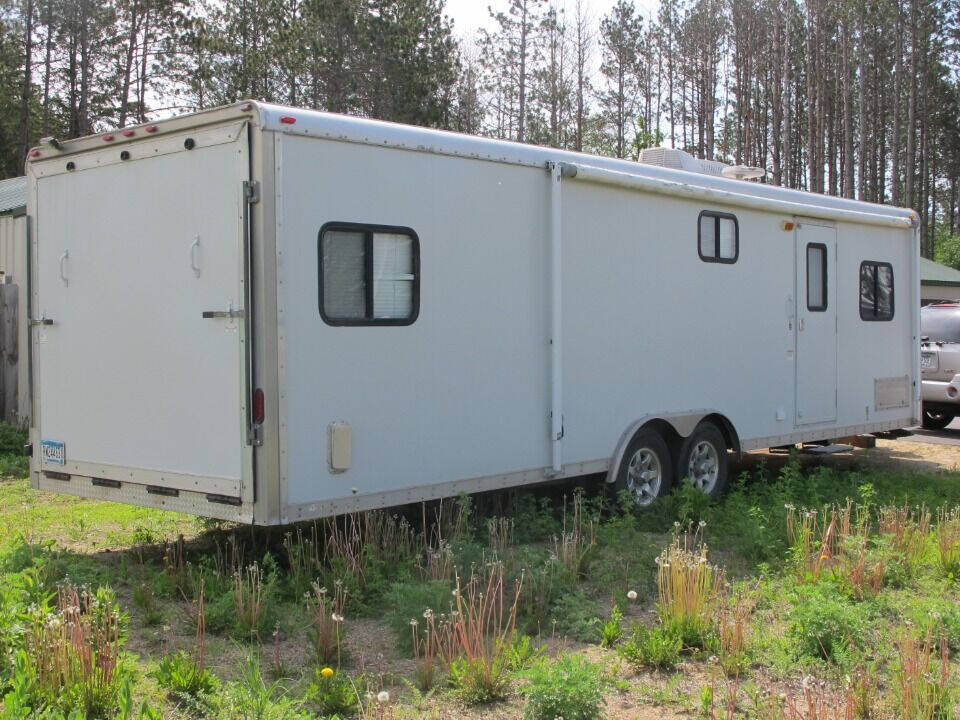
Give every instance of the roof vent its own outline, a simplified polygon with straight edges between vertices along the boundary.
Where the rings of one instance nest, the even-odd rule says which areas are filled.
[[[733,179],[744,180],[758,179],[765,176],[766,172],[763,168],[739,165],[724,167],[720,174],[724,177]]]
[[[689,153],[678,149],[657,147],[641,150],[638,160],[642,163],[684,171],[743,180],[763,177],[765,173],[764,169],[744,166],[730,166],[718,161],[698,159]]]

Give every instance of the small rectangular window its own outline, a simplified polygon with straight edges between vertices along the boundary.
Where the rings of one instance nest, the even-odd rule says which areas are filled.
[[[826,245],[818,243],[807,244],[807,307],[809,311],[819,312],[827,310],[827,249]]]
[[[319,237],[319,300],[321,317],[330,325],[409,325],[416,319],[419,309],[419,242],[415,233],[407,228],[341,223],[329,223],[322,228]]]
[[[733,214],[709,211],[702,211],[698,220],[698,252],[701,259],[706,262],[714,262],[730,264],[737,262],[739,249],[738,244],[738,222]]]
[[[862,320],[869,321],[887,321],[892,320],[894,313],[894,280],[892,264],[886,262],[864,261],[860,267],[860,315]]]

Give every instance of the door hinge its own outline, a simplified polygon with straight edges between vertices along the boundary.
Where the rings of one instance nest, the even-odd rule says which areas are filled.
[[[248,431],[248,443],[249,445],[258,447],[263,445],[263,428],[262,424],[253,424]]]
[[[246,200],[249,204],[254,204],[260,202],[260,185],[259,181],[244,181],[244,188]]]
[[[565,435],[565,418],[561,413],[561,424],[559,432],[554,435],[552,440],[562,440]],[[551,425],[551,432],[552,430],[553,413],[551,411],[548,415],[549,421]],[[552,431],[550,435],[553,435]]]

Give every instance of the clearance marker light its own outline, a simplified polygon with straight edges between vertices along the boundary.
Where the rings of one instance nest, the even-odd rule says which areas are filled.
[[[262,390],[258,388],[254,391],[253,398],[253,421],[257,424],[261,424],[264,422],[265,414],[265,405],[264,394]]]

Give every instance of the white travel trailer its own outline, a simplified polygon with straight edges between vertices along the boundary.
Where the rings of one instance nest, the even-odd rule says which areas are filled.
[[[919,422],[919,236],[914,212],[681,170],[252,102],[244,103],[73,141],[47,140],[30,154],[27,172],[31,242],[32,481],[33,487],[254,523],[274,524],[597,472],[649,503],[685,476],[711,494],[723,490],[729,453],[893,429]]]

